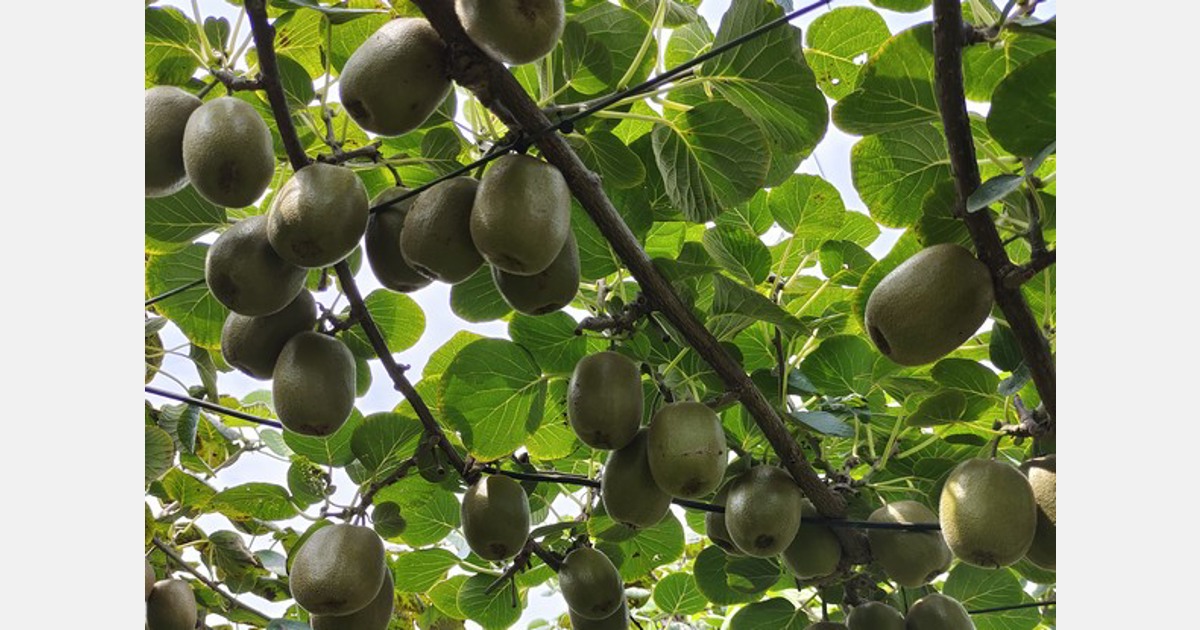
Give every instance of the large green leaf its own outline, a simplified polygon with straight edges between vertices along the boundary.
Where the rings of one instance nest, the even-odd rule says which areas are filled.
[[[449,568],[458,564],[458,558],[452,553],[444,549],[428,549],[398,554],[391,567],[395,580],[395,589],[400,592],[423,593],[443,579]]]
[[[798,609],[789,601],[783,598],[776,597],[768,600],[751,604],[738,611],[733,617],[730,624],[730,630],[756,630],[762,628],[771,628],[775,630],[802,630],[808,627],[811,621],[803,609]]]
[[[871,0],[871,3],[876,6],[898,12],[910,13],[919,11],[927,7],[931,4],[931,0]]]
[[[717,546],[711,545],[702,550],[695,560],[693,571],[698,588],[709,601],[720,606],[757,601],[765,591],[777,581],[781,572],[779,565],[770,559],[745,556],[739,557],[730,556]]]
[[[740,280],[749,285],[756,285],[765,281],[771,269],[771,256],[769,250],[757,236],[744,230],[729,226],[719,226],[705,231],[702,240],[703,247],[714,260]]]
[[[689,615],[697,613],[705,609],[708,603],[696,584],[694,577],[689,573],[673,573],[666,576],[655,584],[653,594],[654,602],[660,610],[669,615]]]
[[[507,455],[522,445],[526,436],[540,424],[545,395],[545,382],[537,365],[527,351],[511,341],[497,339],[480,339],[461,350],[441,377],[440,392],[443,415],[449,414],[459,421],[464,444],[471,454],[482,460],[491,460]]]
[[[714,219],[723,209],[747,201],[760,188],[765,180],[769,163],[769,149],[762,129],[736,107],[721,101],[712,101],[674,115],[669,125],[657,124],[652,134],[654,156],[664,182],[668,196],[689,221],[702,222]]]
[[[609,131],[601,130],[591,130],[586,134],[572,134],[565,137],[587,167],[601,175],[605,187],[628,188],[641,184],[646,175],[645,168],[639,158],[619,139]]]
[[[350,416],[342,426],[330,436],[320,437],[304,435],[287,430],[283,431],[284,442],[295,452],[318,464],[334,466],[345,466],[355,459],[351,444],[353,435],[364,419],[358,409],[353,409]]]
[[[459,330],[447,341],[430,355],[422,372],[422,378],[428,379],[437,377],[442,374],[459,351],[471,343],[484,337],[480,335],[467,330]]]
[[[824,96],[817,87],[815,76],[804,60],[799,29],[784,25],[748,41],[702,64],[697,75],[712,81],[716,92],[741,109],[743,113],[763,126],[775,152],[808,155],[825,134],[829,115]],[[723,45],[782,15],[783,8],[763,0],[733,0],[718,29],[713,46]]]
[[[451,309],[457,316],[468,322],[477,323],[499,319],[512,312],[511,306],[505,301],[493,282],[490,265],[484,264],[479,270],[467,279],[452,286],[450,294]]]
[[[960,563],[950,573],[943,587],[942,593],[957,600],[968,610],[976,610],[1006,606],[1034,601],[1024,591],[1016,574],[1010,568],[984,569]],[[1039,615],[1036,608],[1025,608],[973,616],[972,620],[978,630],[1031,630],[1038,625]]]
[[[877,222],[888,227],[909,227],[918,223],[922,215],[922,202],[925,196],[940,183],[950,179],[951,174],[945,138],[939,127],[931,124],[921,124],[866,137],[855,144],[851,152],[851,167],[854,186]]]
[[[817,17],[810,26],[806,36],[807,49],[805,55],[814,72],[818,85],[831,99],[840,99],[851,93],[857,86],[863,66],[855,60],[861,56],[874,53],[891,35],[886,22],[877,12],[865,7],[839,7]]]
[[[633,64],[650,26],[635,12],[610,3],[597,3],[580,13],[569,18],[561,39],[563,54],[563,75],[568,78],[571,87],[582,94],[595,94],[615,90],[619,81]],[[647,78],[659,54],[653,42],[632,76],[630,86]]]
[[[407,295],[383,289],[377,289],[365,297],[364,301],[368,311],[379,329],[390,351],[394,353],[411,348],[419,340],[425,329],[425,314],[415,300]],[[373,359],[376,355],[361,327],[356,325],[343,337],[349,347],[357,356]],[[349,315],[348,309],[342,314]]]
[[[653,569],[677,560],[684,552],[684,535],[682,525],[673,514],[668,513],[663,519],[653,526],[638,532],[636,536],[618,543],[624,557],[618,568],[623,580],[629,582],[645,576]]]
[[[153,308],[176,324],[193,344],[209,349],[219,349],[221,330],[229,311],[212,296],[205,284],[200,284],[156,303]],[[148,296],[156,296],[203,278],[208,245],[194,244],[174,253],[151,257],[146,266],[146,292]]]
[[[575,333],[576,321],[569,315],[561,311],[539,316],[515,315],[509,324],[509,334],[512,340],[530,353],[543,371],[548,374],[569,374],[573,372],[576,363],[587,354],[587,339]]]
[[[524,605],[513,606],[511,594],[508,586],[501,588],[490,594],[486,591],[496,577],[483,574],[471,576],[464,582],[457,595],[457,607],[469,619],[476,622],[486,630],[503,630],[512,626],[519,620]]]
[[[212,506],[223,514],[233,519],[254,518],[268,521],[281,520],[293,517],[299,512],[286,489],[278,485],[259,482],[250,482],[245,484],[234,486],[220,492],[211,500]]]
[[[168,197],[145,198],[145,228],[146,250],[148,254],[160,254],[178,250],[190,243],[196,238],[226,224],[226,210],[209,202],[198,194],[193,187],[187,186],[182,190]]]
[[[933,87],[933,64],[932,31],[930,23],[924,23],[896,34],[880,47],[863,69],[858,89],[843,98],[833,108],[833,122],[845,132],[857,135],[872,135],[938,119],[938,109]]]
[[[963,53],[964,88],[968,99],[980,102],[991,101],[993,92],[1000,81],[1017,67],[1033,57],[1054,48],[1055,44],[1054,40],[1032,35],[1021,35],[1006,31],[1001,34],[998,42],[990,45],[975,45],[967,47]]]
[[[198,54],[199,46],[196,27],[179,9],[172,7],[147,7],[145,11],[145,83],[147,87],[155,85],[182,85],[188,82],[199,65]]]
[[[802,332],[805,328],[802,323],[765,296],[721,275],[713,275],[714,295],[712,306],[712,316],[708,323],[710,328],[722,328],[724,338],[729,338],[756,321],[764,321],[775,325],[791,333]]]
[[[822,394],[837,396],[851,394],[858,394],[864,396],[869,393],[874,383],[873,368],[879,355],[867,340],[862,337],[854,335],[840,335],[826,338],[819,347],[805,358],[801,364],[801,370]]]
[[[841,197],[836,188],[826,180],[817,176],[805,174],[797,174],[792,176],[781,185],[770,190],[768,198],[768,206],[772,215],[781,227],[800,239],[821,240],[831,237],[845,222],[846,211]]]
[[[1019,156],[1033,157],[1056,139],[1056,50],[1051,50],[1033,58],[1014,70],[996,86],[987,120],[987,128],[994,139],[1007,150]]]
[[[568,378],[558,378],[549,380],[547,387],[546,402],[541,423],[534,432],[528,436],[525,446],[531,458],[535,460],[556,460],[567,456],[580,447],[581,443],[570,426],[566,416]]]
[[[416,420],[397,413],[382,412],[368,415],[355,430],[351,439],[351,450],[367,473],[374,477],[382,476],[393,469],[411,456],[419,438],[423,433],[423,426]]]
[[[146,425],[144,442],[145,450],[144,468],[146,485],[157,479],[172,468],[175,455],[175,444],[171,436],[164,430],[156,426]]]
[[[467,617],[458,606],[457,597],[463,585],[468,579],[468,575],[455,575],[434,585],[428,592],[429,599],[438,610],[451,618],[463,620]]]
[[[419,476],[413,475],[404,478],[380,491],[375,498],[375,503],[380,504],[390,502],[398,504],[407,522],[407,528],[395,539],[412,547],[420,547],[439,543],[454,529],[461,525],[461,507],[454,493],[438,485],[432,485]]]

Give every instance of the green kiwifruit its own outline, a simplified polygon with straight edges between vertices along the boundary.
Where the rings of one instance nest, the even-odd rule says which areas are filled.
[[[605,510],[612,519],[631,528],[646,528],[657,524],[669,510],[672,497],[661,490],[652,478],[647,457],[648,429],[640,429],[628,444],[612,452],[605,463],[601,484],[601,494]]]
[[[405,219],[404,228],[400,235],[401,250],[408,265],[429,278],[450,284],[458,283],[468,278],[482,266],[483,260],[472,240],[470,232],[470,219],[479,183],[473,178],[461,176],[445,181],[421,193],[413,203]]]
[[[319,163],[313,163],[301,169],[276,192],[268,216],[268,239],[280,256],[293,264],[307,268],[318,268],[336,264],[351,253],[365,233],[369,216],[367,192],[361,180],[348,167]]]
[[[368,222],[364,241],[367,260],[376,278],[384,287],[393,291],[408,293],[429,285],[432,280],[416,271],[405,261],[400,245],[405,219],[416,197],[409,197],[402,201],[392,204],[372,213]],[[383,191],[370,203],[373,208],[410,192],[407,188],[396,186]]]
[[[310,618],[312,630],[387,630],[391,619],[395,600],[394,578],[390,569],[384,571],[384,578],[376,596],[362,609],[344,616],[314,615]]]
[[[258,215],[241,220],[224,231],[208,249],[205,262],[205,277],[208,288],[214,297],[233,312],[250,317],[266,316],[279,311],[291,304],[304,287],[306,275],[305,270],[281,258],[268,241],[267,217]]]
[[[881,529],[868,529],[867,534],[873,557],[891,580],[905,587],[914,588],[927,584],[949,567],[952,557],[941,533],[937,531],[912,531]],[[891,503],[877,509],[869,517],[869,522],[905,524],[931,524],[939,522],[937,515],[927,507],[916,501],[906,500]]]
[[[728,530],[724,512],[705,512],[705,534],[711,541],[730,555],[737,556],[744,555],[742,551],[736,547]],[[713,505],[726,506],[728,492],[732,483],[732,479],[721,485],[711,501]]]
[[[784,565],[794,577],[805,580],[828,576],[836,570],[840,562],[842,554],[841,545],[837,537],[828,526],[811,523],[802,523],[792,541],[782,553],[781,557]],[[815,517],[819,514],[810,500],[803,499],[801,503],[801,517]]]
[[[518,275],[533,275],[546,269],[560,253],[570,231],[570,191],[564,178],[557,168],[539,159],[519,154],[508,154],[494,161],[482,177],[471,215],[470,232],[476,248],[486,261],[503,271]]]
[[[312,533],[299,549],[294,552],[289,574],[290,592],[298,604],[313,615],[343,616],[358,612],[366,607],[378,596],[388,570],[383,542],[371,528],[345,523],[325,526]]]
[[[176,579],[165,579],[155,583],[148,597],[146,606],[147,630],[194,630],[198,619],[198,611],[196,599],[191,585],[185,581]]]
[[[577,362],[568,385],[567,402],[567,416],[572,429],[582,442],[594,448],[605,449],[617,449],[626,446],[639,431],[643,410],[643,397],[640,372],[637,364],[623,355],[609,350],[585,356]]]
[[[1033,491],[1037,505],[1037,524],[1034,539],[1025,557],[1040,568],[1052,571],[1056,569],[1056,455],[1051,455],[1030,459],[1021,464],[1020,471],[1025,474]]]
[[[580,261],[577,243],[573,234],[569,233],[561,251],[546,269],[536,274],[525,276],[507,273],[495,267],[491,268],[493,281],[504,300],[517,311],[529,315],[537,316],[557,311],[570,304],[578,292],[580,280]]]
[[[519,483],[504,475],[491,475],[483,478],[466,490],[461,506],[461,521],[464,536],[473,552],[486,560],[499,561],[512,558],[524,547],[530,531],[531,519],[528,497]]]
[[[311,330],[294,335],[284,346],[277,359],[273,375],[273,399],[277,415],[284,426],[294,432],[312,436],[326,436],[333,433],[344,424],[351,413],[356,395],[356,368],[353,355],[343,341]]]
[[[183,159],[183,138],[188,119],[194,111],[203,104],[199,98],[177,87],[171,86],[156,86],[145,90],[145,197],[162,197],[176,193],[184,187],[188,181]]]
[[[270,182],[276,166],[272,136],[266,124],[252,105],[235,97],[225,96],[207,102],[196,109],[188,119],[182,142],[183,159],[188,179],[197,192],[206,199],[220,206],[239,208],[251,205],[263,194]]]
[[[724,432],[719,418],[714,411],[702,403],[688,401],[666,404],[656,412],[649,426],[648,457],[655,482],[666,492],[674,497],[698,498],[713,492],[721,483],[727,464],[727,450]]]
[[[569,609],[579,616],[593,620],[601,620],[607,618],[619,609],[624,602],[624,587],[619,572],[605,554],[598,550],[590,547],[581,547],[572,551],[564,558],[558,574],[560,589]]]
[[[599,620],[594,620],[580,615],[568,608],[568,613],[573,630],[627,630],[629,626],[629,612],[627,603],[623,600],[618,609],[609,616]]]
[[[849,630],[906,630],[906,623],[904,615],[898,610],[880,601],[870,601],[853,607],[847,617],[847,626]]]
[[[791,475],[776,466],[758,465],[733,480],[726,498],[725,523],[735,546],[748,555],[756,557],[768,557],[782,553],[790,545],[801,526],[801,514],[803,495]]]
[[[156,582],[156,576],[152,566],[146,558],[145,560],[145,599],[148,600],[154,585]]]
[[[906,260],[883,278],[869,295],[865,310],[865,326],[870,337],[880,352],[896,363],[913,366],[932,362],[956,349],[973,335],[986,320],[994,302],[992,279],[988,268],[968,250],[957,244],[947,243],[929,246]]]
[[[941,492],[939,507],[939,518],[945,541],[954,555],[966,563],[983,568],[997,568],[1014,564],[1023,557],[1032,545],[1037,527],[1037,502],[1029,481],[1017,468],[1003,461],[979,459],[971,459],[961,463],[950,472]]]
[[[909,608],[906,618],[906,630],[974,630],[975,626],[966,610],[957,600],[939,593],[932,593],[920,599]]]
[[[365,130],[385,136],[396,136],[409,132],[423,124],[451,92],[452,87],[446,65],[447,52],[445,44],[427,20],[419,18],[398,18],[385,23],[351,54],[341,72],[339,79],[340,100],[352,119]]]
[[[221,337],[221,354],[229,365],[254,378],[267,379],[272,377],[276,361],[285,344],[296,334],[314,329],[317,319],[315,302],[309,291],[301,290],[288,306],[277,312],[266,316],[251,317],[231,312],[223,325]]]
[[[533,62],[552,52],[561,38],[565,25],[565,11],[564,0],[456,0],[455,9],[467,35],[477,46],[494,59],[516,65]]]

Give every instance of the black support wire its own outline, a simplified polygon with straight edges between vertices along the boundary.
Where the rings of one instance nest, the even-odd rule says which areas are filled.
[[[200,278],[180,286],[148,299],[145,302],[145,307],[149,307],[157,302],[162,300],[184,292],[192,288],[202,285],[206,282],[205,278]]]
[[[155,395],[186,403],[228,416],[261,425],[282,429],[283,425],[278,422],[269,420],[247,413],[222,406],[200,399],[172,392],[151,386],[145,386],[145,392]]]
[[[517,138],[494,146],[481,158],[385,202],[370,208],[370,212],[376,212],[411,198],[447,180],[463,175],[504,155],[509,151],[520,146],[526,146],[547,134],[572,127],[577,122],[607,108],[624,99],[653,91],[657,87],[672,81],[689,72],[701,64],[819,8],[831,4],[833,0],[820,0],[786,14],[683,63],[637,85],[614,93],[591,104],[585,109],[560,119],[548,127],[528,134],[520,134]]]
[[[1056,600],[1048,600],[1046,601],[1034,602],[976,610],[968,611],[968,614],[975,615],[1029,608],[1048,606],[1056,606]]]

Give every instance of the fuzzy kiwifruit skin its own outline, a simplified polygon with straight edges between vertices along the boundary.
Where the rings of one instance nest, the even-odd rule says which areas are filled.
[[[511,64],[523,64],[535,61],[552,52],[561,38],[565,25],[565,11],[564,0],[456,0],[455,9],[469,38],[486,53],[494,59]]]
[[[594,448],[605,449],[619,449],[629,444],[637,433],[641,422],[643,407],[640,369],[632,360],[616,352],[604,351],[587,355],[577,362],[568,385],[567,400],[567,418],[574,432],[582,442]]]
[[[412,131],[424,123],[449,94],[452,88],[446,64],[446,46],[429,22],[420,18],[398,18],[385,23],[351,54],[342,70],[339,80],[340,100],[352,119],[367,131],[386,136],[396,136]]]
[[[621,607],[624,602],[624,586],[617,569],[604,553],[591,547],[580,547],[570,552],[563,561],[558,576],[560,589],[569,609],[579,616],[593,620],[606,619]]]
[[[250,317],[231,312],[224,322],[221,337],[221,353],[227,364],[254,378],[264,380],[272,377],[276,361],[285,344],[296,334],[314,329],[317,321],[315,301],[309,291],[301,290],[294,300],[280,311],[266,316]]]
[[[517,311],[529,315],[537,316],[555,312],[570,304],[578,292],[580,280],[580,261],[577,243],[573,234],[569,233],[567,239],[558,255],[550,265],[543,271],[530,276],[524,276],[507,273],[495,267],[491,268],[493,281],[504,300]]]
[[[733,542],[742,552],[755,557],[769,557],[781,553],[790,545],[800,528],[803,495],[790,474],[775,466],[761,465],[750,469],[732,481],[726,500],[725,522]]]
[[[147,630],[194,630],[198,617],[197,605],[192,587],[185,581],[176,579],[165,579],[155,583],[147,600]]]
[[[367,192],[361,180],[348,167],[319,163],[314,163],[302,168],[276,192],[268,216],[268,239],[281,257],[295,265],[307,268],[316,268],[334,265],[352,252],[365,233],[369,216]]]
[[[372,213],[368,222],[364,242],[368,262],[376,278],[385,288],[402,293],[412,292],[429,285],[433,281],[412,268],[404,258],[400,244],[406,217],[415,200],[413,196],[402,201],[392,204]],[[371,206],[376,207],[409,192],[406,187],[393,187],[382,192],[371,201]]]
[[[570,191],[562,174],[555,166],[536,158],[519,154],[508,154],[494,161],[481,179],[470,221],[471,239],[485,260],[502,271],[518,275],[534,275],[546,269],[560,253],[570,231]]]
[[[870,601],[854,607],[847,616],[847,627],[851,630],[905,630],[906,622],[902,612],[882,602],[876,601]]]
[[[206,102],[194,111],[187,121],[182,144],[183,158],[188,179],[197,192],[206,199],[220,206],[239,208],[251,205],[263,194],[270,182],[276,167],[273,142],[269,128],[252,105],[235,97],[225,96]]]
[[[156,576],[153,568],[147,558],[145,561],[145,599],[148,600],[156,580]]]
[[[336,432],[345,422],[352,411],[356,392],[356,369],[354,357],[343,341],[311,330],[294,335],[284,346],[279,355],[272,376],[273,399],[279,420],[289,430],[305,435],[323,437]]]
[[[359,611],[344,616],[314,615],[310,618],[311,630],[387,630],[392,614],[395,598],[394,579],[391,570],[385,570],[383,581],[375,598]]]
[[[1037,527],[1037,502],[1029,481],[1013,465],[997,460],[971,459],[961,463],[951,471],[943,487],[939,504],[939,520],[945,540],[953,554],[962,561],[977,567],[994,568],[1009,566],[1020,560],[1032,545]]]
[[[626,630],[630,627],[628,605],[626,601],[622,601],[621,605],[609,616],[603,619],[595,620],[584,617],[568,608],[568,613],[573,630]]]
[[[834,622],[822,621],[810,625],[805,628],[805,630],[847,630],[847,626],[843,624]]]
[[[1051,571],[1056,570],[1056,455],[1052,454],[1047,456],[1033,458],[1022,463],[1020,467],[1021,472],[1026,475],[1034,494],[1037,505],[1037,524],[1034,539],[1025,557],[1040,568]]]
[[[306,276],[305,270],[281,258],[269,242],[267,230],[267,216],[256,215],[237,222],[220,235],[208,250],[205,263],[205,278],[209,290],[218,301],[232,311],[244,316],[255,317],[270,315],[287,307],[303,289]]]
[[[794,577],[805,580],[823,577],[831,574],[836,570],[841,559],[842,552],[840,543],[833,531],[827,526],[804,522],[799,528],[793,540],[781,554],[782,563]],[[807,498],[801,501],[801,517],[815,517],[819,515],[813,504]]]
[[[739,556],[744,555],[742,551],[736,547],[728,530],[724,512],[705,512],[705,534],[713,543],[725,551],[728,555]],[[722,507],[726,505],[728,493],[732,480],[722,485],[715,494],[711,502]]]
[[[727,464],[727,450],[724,432],[719,418],[713,410],[702,403],[689,401],[666,404],[656,412],[649,426],[648,457],[655,482],[666,492],[676,498],[698,498],[713,492],[721,483]]]
[[[903,531],[880,529],[869,529],[867,533],[873,556],[890,579],[905,587],[914,588],[927,584],[947,569],[953,557],[940,532],[934,531]],[[891,503],[877,509],[869,517],[869,522],[912,524],[930,524],[939,522],[937,514],[919,502],[906,500]]]
[[[973,335],[986,320],[994,302],[992,279],[987,267],[968,250],[957,244],[947,243],[929,246],[906,260],[884,277],[870,294],[865,309],[865,326],[871,339],[882,354],[898,364],[913,366],[932,362],[955,350]]]
[[[500,561],[512,558],[522,549],[528,537],[531,525],[531,517],[528,497],[520,484],[507,476],[491,475],[483,478],[466,490],[461,507],[461,520],[464,536],[472,550],[485,560]]]
[[[631,528],[646,528],[657,524],[670,509],[671,496],[661,490],[652,478],[647,457],[648,429],[641,429],[627,445],[612,452],[605,463],[601,484],[601,495],[607,514],[616,521]]]
[[[906,630],[974,630],[975,626],[966,610],[957,600],[939,593],[933,593],[920,599],[909,608],[906,618]]]
[[[358,612],[367,606],[378,596],[388,570],[383,542],[371,528],[344,523],[326,526],[313,532],[294,555],[289,573],[289,584],[292,595],[298,604],[313,615],[343,616]]]
[[[175,86],[156,86],[145,90],[145,197],[162,197],[176,193],[188,183],[183,157],[183,137],[187,122],[192,113],[203,104],[199,98]]]
[[[463,175],[443,182],[421,193],[416,199],[408,211],[400,237],[401,250],[408,265],[429,278],[450,284],[458,283],[468,278],[482,266],[483,261],[470,236],[470,219],[479,184],[477,180]]]

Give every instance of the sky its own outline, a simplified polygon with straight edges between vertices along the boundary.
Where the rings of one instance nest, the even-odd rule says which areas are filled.
[[[489,337],[507,337],[507,325],[502,322],[474,324],[459,319],[449,308],[449,285],[436,282],[410,295],[425,312],[426,328],[419,343],[397,355],[398,361],[412,366],[414,374],[419,374],[427,358],[459,330],[468,330]],[[824,138],[811,157],[803,162],[798,171],[821,175],[839,190],[848,209],[863,211],[865,207],[852,186],[849,164],[850,149],[859,138],[843,133],[830,123]],[[270,458],[250,454],[208,482],[218,489],[252,481],[285,484],[287,464]],[[378,361],[371,361],[373,384],[368,394],[357,401],[356,406],[365,414],[391,410],[401,400]],[[554,617],[566,611],[559,595],[535,588],[521,619],[514,627],[523,629],[532,619]],[[220,375],[220,391],[240,397],[255,390],[270,389],[270,381],[256,381],[237,372]],[[202,16],[223,16],[236,23],[238,8],[220,0],[199,0],[198,5]],[[893,33],[930,18],[928,10],[908,15],[881,10]],[[186,360],[168,356],[162,368],[189,384],[198,382],[194,367]],[[730,0],[707,0],[700,5],[700,12],[715,33]],[[878,259],[889,251],[901,231],[881,227],[882,235],[866,249]],[[339,489],[334,500],[344,503],[353,499],[353,485],[340,471],[335,482]],[[364,295],[380,286],[365,265],[356,278]],[[246,602],[266,612],[281,613],[287,606],[268,602],[252,596],[245,596]],[[200,525],[207,531],[231,528],[223,517],[210,515],[201,518]],[[168,348],[187,343],[174,326],[169,326],[163,334],[164,345]],[[174,0],[157,4],[179,7],[186,15],[192,15],[191,2]],[[828,8],[818,10],[793,22],[802,29]],[[161,377],[153,384],[178,392],[178,385]],[[1038,10],[1038,16],[1054,15],[1056,8],[1053,1]],[[833,2],[834,7],[854,5],[871,6],[866,0]],[[333,291],[315,295],[320,300],[327,302]],[[294,526],[304,528],[308,523],[296,518]],[[248,34],[248,23],[243,23],[242,37]],[[156,404],[170,402],[151,398]],[[336,100],[336,90],[330,95]]]

